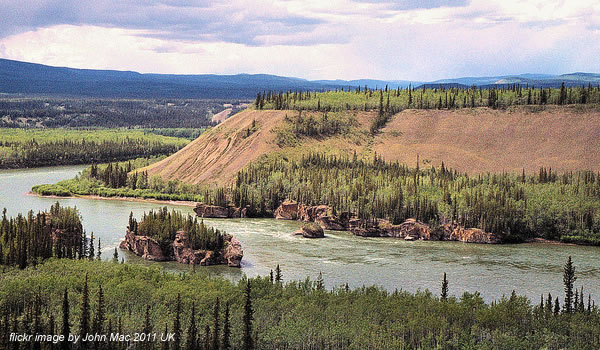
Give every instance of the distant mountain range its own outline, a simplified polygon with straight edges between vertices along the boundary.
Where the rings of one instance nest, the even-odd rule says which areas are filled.
[[[590,73],[574,73],[559,75],[537,74],[528,74],[486,77],[469,77],[439,80],[431,82],[415,82],[400,80],[373,80],[369,79],[353,80],[309,80],[265,74],[216,75],[212,74],[192,75],[157,74],[145,74],[129,71],[79,69],[50,66],[4,59],[0,59],[0,93],[21,94],[55,95],[79,97],[112,98],[204,98],[227,99],[252,99],[259,91],[320,90],[362,87],[377,88],[406,88],[410,84],[414,87],[466,87],[475,86],[487,88],[495,86],[516,84],[540,87],[559,87],[563,81],[567,86],[596,85],[600,84],[600,74]]]

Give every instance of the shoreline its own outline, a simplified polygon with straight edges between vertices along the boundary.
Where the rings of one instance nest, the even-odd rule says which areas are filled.
[[[95,195],[72,195],[68,196],[46,195],[41,195],[30,191],[25,194],[31,196],[46,198],[67,199],[79,198],[97,200],[116,200],[132,202],[140,202],[160,204],[164,204],[180,206],[195,207],[197,203],[192,201],[179,201],[169,200],[147,199],[136,197],[106,197]]]
[[[116,200],[132,202],[141,202],[159,204],[166,204],[171,205],[191,207],[193,208],[197,206],[197,202],[189,201],[174,201],[151,199],[147,199],[135,197],[104,197],[96,195],[76,195],[66,196],[46,195],[42,195],[29,191],[25,195],[47,198],[54,198],[58,199],[65,198],[80,198],[98,200]],[[524,241],[521,243],[512,243],[515,244],[543,244],[552,245],[575,246],[592,246],[590,245],[586,245],[563,242],[556,240],[550,240],[539,237],[535,237]],[[512,244],[510,243],[498,243],[501,245]],[[350,233],[350,231],[339,231],[344,232]],[[387,237],[378,237],[382,239]],[[474,245],[479,243],[470,243]],[[274,216],[272,219],[277,220]]]

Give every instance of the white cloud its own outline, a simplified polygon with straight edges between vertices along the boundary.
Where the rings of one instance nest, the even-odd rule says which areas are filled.
[[[90,13],[74,1],[60,2],[48,0],[45,5],[55,10],[61,7],[66,9],[58,19],[40,18],[31,13],[23,17],[21,28],[31,28],[0,39],[0,53],[2,57],[54,65],[87,68],[119,69],[167,73],[266,73],[297,76],[314,79],[363,78],[428,80],[467,75],[497,75],[530,72],[561,73],[571,71],[600,71],[600,63],[597,59],[600,48],[600,4],[586,1],[530,0],[475,0],[463,6],[423,8],[410,1],[399,2],[370,0],[359,2],[348,0],[291,0],[287,1],[239,0],[219,4],[160,0],[142,6],[136,1],[124,1],[112,8],[102,1],[81,0],[77,3],[92,5]],[[25,13],[24,5],[8,0],[15,8]],[[15,20],[8,20],[1,27],[10,32],[7,28]],[[20,0],[27,4],[33,0]]]

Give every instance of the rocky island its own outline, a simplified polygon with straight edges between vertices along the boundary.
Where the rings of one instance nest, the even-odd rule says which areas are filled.
[[[175,211],[168,212],[166,207],[156,212],[151,211],[138,223],[131,213],[125,238],[119,248],[130,251],[146,260],[155,261],[176,261],[180,263],[200,265],[217,265],[221,264],[233,267],[240,267],[243,256],[243,251],[240,241],[231,235],[213,228],[206,226],[203,222]]]

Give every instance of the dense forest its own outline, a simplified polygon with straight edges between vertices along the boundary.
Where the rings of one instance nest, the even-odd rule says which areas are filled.
[[[268,92],[258,93],[253,106],[258,109],[332,111],[361,110],[365,111],[379,109],[388,111],[393,114],[407,108],[420,109],[446,109],[487,107],[501,109],[516,105],[543,106],[547,105],[588,104],[600,104],[600,86],[565,87],[557,88],[539,88],[514,84],[490,88],[473,87],[469,88],[419,88],[409,87],[405,89],[400,88],[392,90],[387,88],[376,90],[365,87],[361,88],[321,92],[307,91]]]
[[[126,176],[125,163],[111,167],[112,173],[121,173],[120,181],[111,181],[105,166],[99,166],[95,178],[87,168],[80,177],[53,185],[34,186],[34,191],[41,194],[88,194],[196,201],[219,205],[249,206],[248,216],[270,217],[284,199],[293,199],[308,205],[329,204],[335,213],[354,212],[367,224],[375,218],[385,218],[396,224],[408,218],[415,218],[433,226],[454,221],[466,227],[475,227],[498,234],[507,242],[517,242],[536,237],[582,244],[600,244],[600,174],[589,171],[581,171],[559,174],[551,169],[541,168],[537,174],[489,174],[470,176],[445,167],[410,168],[396,162],[386,162],[377,155],[372,159],[319,154],[302,155],[297,161],[273,154],[249,165],[238,173],[234,183],[229,187],[211,188],[201,185],[190,185],[173,180],[165,181],[158,177],[148,178],[146,173],[133,170]]]
[[[191,100],[167,99],[147,99],[143,100],[125,99],[92,99],[80,98],[76,99],[31,97],[32,98],[0,98],[0,127],[45,127],[50,128],[67,127],[71,128],[92,127],[117,128],[126,127],[157,128],[203,128],[213,125],[212,115],[220,112],[225,109],[224,101],[195,99]]]
[[[93,233],[91,239],[87,238],[82,226],[80,215],[76,208],[62,207],[58,202],[51,206],[49,212],[42,212],[35,214],[31,211],[25,216],[20,214],[14,218],[8,218],[4,208],[0,229],[0,265],[17,266],[22,269],[29,265],[34,265],[52,257],[78,259],[87,257],[90,250],[88,246],[92,245],[91,251],[93,252]]]
[[[214,228],[206,226],[202,220],[199,223],[197,218],[190,215],[184,215],[179,211],[173,210],[169,212],[167,208],[165,207],[156,211],[152,210],[148,213],[144,213],[142,218],[139,222],[133,217],[133,213],[130,214],[128,229],[136,235],[148,236],[155,239],[159,244],[164,254],[168,256],[172,254],[172,244],[176,237],[177,231],[185,231],[191,249],[197,249],[217,251],[224,247],[224,232]]]
[[[543,295],[537,303],[513,293],[487,305],[478,293],[462,293],[444,276],[440,276],[440,291],[421,291],[414,294],[399,289],[391,293],[375,286],[351,289],[346,285],[327,290],[324,286],[325,275],[314,281],[284,281],[285,271],[277,268],[274,276],[249,279],[244,277],[237,283],[190,268],[190,273],[167,273],[156,265],[149,267],[105,261],[50,259],[46,263],[25,269],[4,268],[0,276],[0,349],[333,349],[568,349],[595,350],[600,347],[600,311],[583,287],[578,286],[575,265],[570,259],[565,264],[563,274],[565,295]],[[73,343],[61,340],[61,335],[84,336],[88,334],[100,334],[90,341]],[[49,337],[37,342],[35,338],[15,342],[16,334],[44,334]],[[167,332],[175,334],[173,338],[165,342]]]
[[[189,141],[184,138],[164,136],[138,130],[118,129],[95,129],[85,130],[63,129],[0,129],[0,168],[14,168],[99,163],[137,158],[172,154],[186,145]]]

